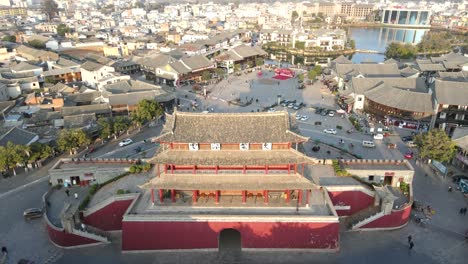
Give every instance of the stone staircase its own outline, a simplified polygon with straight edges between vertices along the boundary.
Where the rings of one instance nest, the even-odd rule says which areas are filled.
[[[362,210],[344,219],[344,228],[347,230],[352,230],[357,228],[360,226],[362,226],[365,221],[369,219],[369,220],[373,218],[378,216],[381,212],[381,207],[379,206],[373,206]]]
[[[107,232],[97,228],[90,226],[87,225],[85,229],[87,230],[80,230],[82,229],[78,226],[74,228],[72,233],[98,241],[105,243],[110,243],[110,234]]]

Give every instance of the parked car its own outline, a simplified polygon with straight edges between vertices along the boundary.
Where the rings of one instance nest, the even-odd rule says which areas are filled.
[[[303,103],[296,103],[293,107],[294,110],[299,110],[301,107],[302,109]]]
[[[328,134],[332,134],[336,135],[337,133],[338,132],[334,129],[330,129],[332,128],[328,129],[324,129],[323,132]]]
[[[276,109],[274,108],[270,108],[270,110],[269,108],[267,112],[276,112]]]
[[[280,103],[281,106],[286,107],[290,104],[290,101],[288,100],[282,100]]]
[[[300,120],[303,121],[307,121],[309,119],[308,116],[304,115],[302,116],[301,116]]]
[[[362,146],[365,147],[369,148],[373,148],[375,147],[375,143],[372,141],[368,141],[364,140],[362,143]]]
[[[468,180],[468,176],[462,175],[457,175],[452,177],[453,182],[458,183],[459,183],[461,179],[466,180]]]
[[[315,114],[321,114],[321,113],[323,109],[324,108],[316,108],[315,110]]]
[[[121,147],[129,145],[133,143],[133,140],[129,138],[128,138],[126,139],[125,139],[119,143],[120,148]]]
[[[301,120],[302,115],[301,117],[301,115],[297,115],[295,116],[296,120]]]
[[[409,152],[405,153],[404,157],[407,159],[412,159],[414,155],[414,153],[412,152]]]
[[[329,111],[328,112],[328,116],[333,117],[335,114],[335,112],[331,110]]]
[[[376,140],[383,140],[384,136],[383,134],[376,134],[372,137]]]
[[[313,124],[316,125],[320,125],[323,124],[319,121],[317,121]]]
[[[312,149],[313,152],[318,152],[320,150],[320,146],[313,146]]]
[[[295,103],[290,103],[290,105],[289,103],[287,107],[289,108],[293,108],[295,105]]]
[[[403,137],[402,138],[403,143],[404,142],[411,141],[413,140],[413,136],[405,136]]]
[[[328,110],[324,109],[323,109],[320,114],[323,116],[327,116],[328,114]]]
[[[410,148],[414,148],[418,146],[413,142],[415,141],[409,141],[405,144]]]
[[[41,218],[43,213],[41,209],[37,208],[28,208],[30,209],[26,209],[23,213],[24,218],[27,220],[35,219],[37,218]]]

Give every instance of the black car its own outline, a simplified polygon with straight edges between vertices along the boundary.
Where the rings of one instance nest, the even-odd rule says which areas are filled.
[[[457,175],[452,177],[453,182],[458,183],[459,183],[461,179],[466,180],[468,180],[468,176],[462,175]]]
[[[405,142],[412,141],[414,137],[412,136],[404,136],[403,138],[402,136],[402,141]]]
[[[323,109],[324,108],[316,108],[315,113],[316,114],[321,114],[321,113]]]
[[[317,152],[320,150],[320,146],[314,146],[313,148],[312,146],[312,151]]]

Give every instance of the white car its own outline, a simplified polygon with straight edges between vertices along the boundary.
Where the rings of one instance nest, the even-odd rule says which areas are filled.
[[[334,129],[324,129],[323,132],[328,134],[332,134],[336,135],[337,133],[338,132]]]
[[[302,116],[301,116],[300,120],[303,121],[307,121],[308,120],[308,116],[304,115]]]
[[[298,114],[295,116],[296,120],[301,120],[302,116]]]
[[[272,108],[268,109],[268,112],[276,112],[276,109],[275,108]]]
[[[333,111],[329,111],[328,115],[331,117],[333,117],[335,114],[335,112]]]
[[[287,107],[289,108],[293,108],[295,104],[294,103],[290,103]]]
[[[133,140],[129,138],[124,140],[120,142],[119,141],[119,146],[121,147],[129,145],[133,143]]]
[[[383,134],[375,134],[373,138],[377,140],[383,140],[384,137]]]

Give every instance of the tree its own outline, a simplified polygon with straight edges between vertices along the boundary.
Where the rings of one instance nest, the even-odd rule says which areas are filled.
[[[130,127],[131,123],[129,119],[125,117],[119,116],[117,116],[113,121],[113,129],[114,133],[120,133],[127,130]]]
[[[304,81],[304,75],[302,74],[298,74],[298,76],[297,76],[299,81]]]
[[[256,66],[260,66],[264,64],[264,59],[262,58],[256,58],[255,60],[255,64]]]
[[[336,51],[336,50],[340,50],[341,48],[342,47],[338,45],[334,45],[333,44],[332,49]]]
[[[225,71],[224,70],[220,68],[217,68],[214,70],[218,79],[220,79],[225,73]]]
[[[448,32],[431,32],[427,31],[424,35],[420,42],[417,46],[418,50],[422,52],[447,50],[446,49],[450,48],[451,43],[451,39],[453,39],[453,35]]]
[[[0,146],[0,167],[6,171],[13,170],[13,174],[16,175],[16,171],[15,168],[21,163],[25,164],[26,163],[29,151],[29,147],[22,145],[16,145],[9,141],[5,147]]]
[[[300,41],[296,41],[295,44],[295,48],[300,49],[305,49],[305,42]]]
[[[111,119],[104,118],[100,118],[97,122],[99,127],[99,136],[102,140],[107,139],[114,133],[113,124]]]
[[[45,159],[53,155],[54,151],[53,148],[46,144],[42,144],[38,142],[34,142],[29,146],[30,148],[30,153],[28,161],[31,162],[35,162],[42,159]]]
[[[352,47],[350,48],[354,50],[356,48],[355,41],[356,40],[350,39],[349,42],[349,46]]]
[[[235,64],[234,67],[234,72],[238,72],[242,69],[241,68],[239,64]]]
[[[162,115],[164,111],[159,103],[154,100],[145,99],[139,102],[137,107],[133,113],[133,121],[140,125]]]
[[[386,58],[396,58],[407,59],[414,58],[417,54],[417,48],[414,46],[410,44],[405,44],[394,42],[387,46],[385,53]]]
[[[310,70],[308,73],[308,77],[310,80],[314,80],[316,78],[317,74],[314,70]]]
[[[44,0],[42,3],[41,7],[43,12],[47,15],[48,19],[49,20],[57,14],[58,14],[58,4],[53,0]]]
[[[12,35],[6,35],[8,36],[4,36],[2,39],[2,41],[11,42],[16,42],[16,36]]]
[[[211,79],[211,73],[208,71],[204,71],[202,74],[202,79],[203,81],[207,81]]]
[[[322,67],[319,65],[315,65],[313,69],[312,70],[318,75],[322,73]]]
[[[63,151],[69,151],[70,155],[71,155],[75,152],[77,148],[82,147],[90,143],[90,139],[86,133],[83,130],[79,129],[65,129],[60,132],[57,142],[59,149]]]
[[[57,34],[60,36],[64,37],[66,33],[69,33],[70,32],[70,28],[67,25],[63,24],[59,24],[57,27]]]
[[[35,39],[34,40],[28,41],[28,44],[32,47],[38,49],[44,49],[46,48],[45,43],[39,40]]]
[[[437,129],[433,129],[426,133],[417,135],[414,140],[418,148],[420,157],[423,158],[433,159],[442,162],[448,162],[453,158],[456,153],[456,145],[448,136],[443,130]]]
[[[44,80],[46,84],[47,83],[54,84],[54,85],[58,83],[59,81],[54,79],[54,77],[52,76],[46,76]]]

